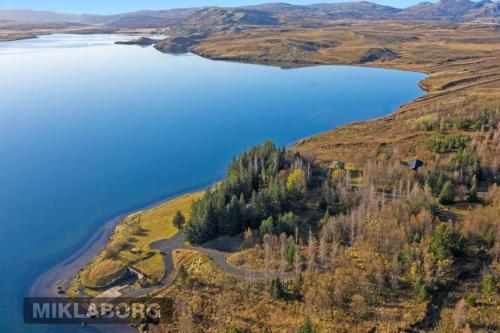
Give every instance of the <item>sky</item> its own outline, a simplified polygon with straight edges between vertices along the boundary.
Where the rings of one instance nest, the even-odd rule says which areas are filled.
[[[286,2],[296,4],[306,4],[324,2],[345,2],[350,0],[338,0],[334,1],[330,0],[255,0],[0,0],[0,9],[17,9],[21,8],[26,9],[46,10],[69,13],[97,13],[106,14],[124,12],[145,9],[165,9],[214,5],[219,6],[235,6],[273,2]],[[396,7],[406,7],[423,1],[425,0],[371,0],[375,2]]]

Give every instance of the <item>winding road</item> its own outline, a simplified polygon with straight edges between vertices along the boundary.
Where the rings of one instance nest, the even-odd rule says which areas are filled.
[[[177,249],[182,249],[198,251],[205,254],[214,261],[216,265],[220,267],[225,272],[231,275],[242,278],[252,280],[262,280],[271,277],[277,277],[282,275],[278,272],[269,272],[266,276],[266,273],[261,271],[251,271],[238,268],[228,263],[226,258],[232,253],[218,250],[202,246],[195,246],[184,244],[184,234],[182,231],[170,238],[154,242],[149,246],[153,249],[159,250],[163,255],[165,266],[165,276],[167,280],[164,282],[171,282],[172,274],[174,271],[172,252]],[[286,272],[284,277],[288,278],[293,276],[293,272]]]

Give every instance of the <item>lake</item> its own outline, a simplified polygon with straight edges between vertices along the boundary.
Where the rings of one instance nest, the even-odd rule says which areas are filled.
[[[426,76],[420,73],[346,66],[323,66],[292,69],[207,60],[192,54],[177,56],[163,54],[150,47],[115,45],[114,41],[135,38],[109,35],[52,35],[35,39],[0,43],[0,263],[0,328],[2,332],[44,332],[46,327],[30,327],[22,325],[22,302],[36,276],[73,253],[88,240],[96,229],[112,218],[168,197],[212,184],[223,176],[226,167],[233,157],[246,148],[270,139],[281,145],[289,145],[299,139],[350,122],[370,119],[390,113],[403,103],[423,94],[416,84]]]

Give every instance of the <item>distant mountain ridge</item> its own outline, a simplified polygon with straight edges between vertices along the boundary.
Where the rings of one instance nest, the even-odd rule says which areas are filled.
[[[265,26],[281,24],[305,24],[313,22],[325,22],[330,20],[349,19],[382,20],[386,19],[399,20],[439,20],[462,21],[487,21],[500,22],[500,1],[486,0],[477,1],[465,0],[441,0],[435,3],[425,2],[403,9],[386,6],[366,1],[337,3],[328,3],[305,5],[294,5],[286,3],[272,3],[250,6],[223,8],[219,7],[207,7],[164,10],[148,10],[110,15],[78,14],[64,14],[46,11],[39,11],[23,9],[19,10],[14,9],[0,10],[0,21],[39,22],[50,23],[61,22],[104,25],[116,28],[144,28],[181,27],[185,29],[202,30],[210,30],[217,26],[230,26],[261,25]]]

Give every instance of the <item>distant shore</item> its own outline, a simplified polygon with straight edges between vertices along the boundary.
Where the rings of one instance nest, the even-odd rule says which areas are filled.
[[[12,35],[6,34],[8,35],[1,35],[0,33],[0,42],[6,42],[22,40],[29,39],[34,39],[39,38],[37,34],[26,34],[16,35]]]

